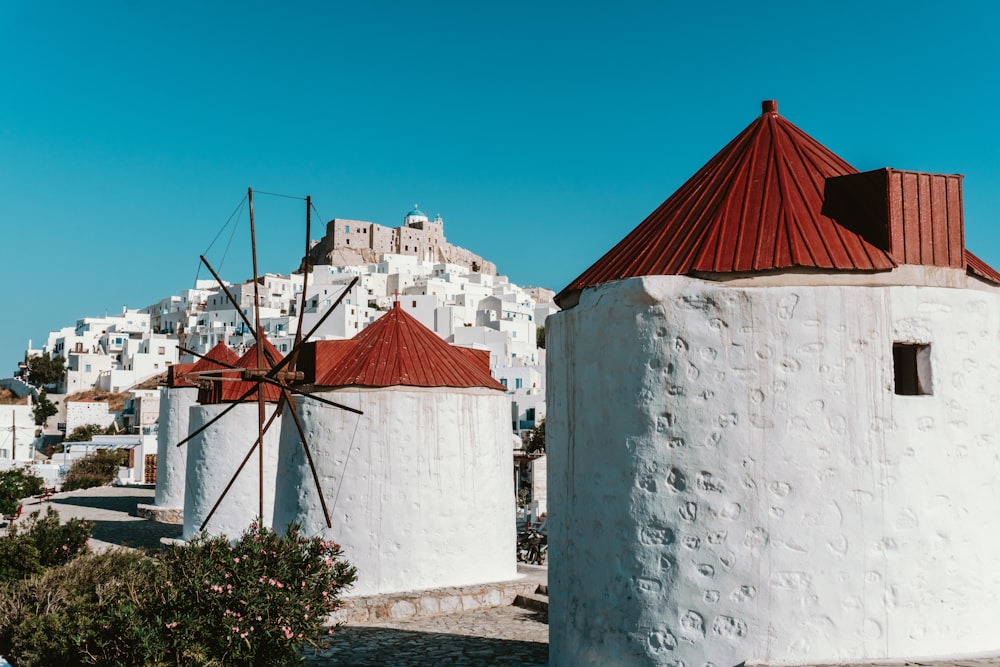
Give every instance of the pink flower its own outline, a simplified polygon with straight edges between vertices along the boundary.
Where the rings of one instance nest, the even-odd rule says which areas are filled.
[[[283,626],[282,629],[284,633],[286,640],[291,640],[294,636],[294,634],[288,626]]]
[[[179,622],[175,621],[173,622],[164,624],[168,628],[173,628],[177,626]]]

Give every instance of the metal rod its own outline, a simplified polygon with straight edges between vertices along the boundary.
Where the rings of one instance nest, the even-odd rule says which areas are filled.
[[[228,407],[199,428],[192,432],[185,438],[176,444],[176,447],[180,447],[208,428],[237,406],[240,403],[251,395],[257,389],[256,385],[246,392]]]
[[[293,394],[314,400],[321,403],[360,415],[365,414],[361,410],[319,397],[313,394],[301,390],[295,387],[281,384],[279,381],[264,377],[260,381],[291,391]]]
[[[221,278],[214,269],[205,257],[201,254],[200,258],[216,280],[226,295],[240,317],[249,330],[253,331],[255,329],[248,318],[247,318],[240,305],[224,283]]]
[[[284,389],[283,396],[288,403],[294,421],[312,474],[313,479],[323,512],[327,527],[332,529],[332,523],[317,470],[309,448],[303,426],[297,413],[297,407],[292,396],[288,389]]]
[[[344,291],[324,315],[303,338],[301,342],[295,345],[297,347],[308,340],[322,324],[328,318],[347,295],[352,287],[356,284],[359,278],[355,277]],[[289,354],[273,366],[269,374],[272,377],[278,373],[281,369],[291,361],[293,353],[297,355],[298,349],[294,348]]]

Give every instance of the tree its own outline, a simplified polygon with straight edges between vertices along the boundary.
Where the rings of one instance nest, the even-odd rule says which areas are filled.
[[[62,485],[62,490],[66,491],[89,488],[111,484],[117,475],[119,467],[127,464],[129,453],[127,449],[107,449],[94,452],[74,462],[68,471]]]
[[[529,430],[528,440],[526,448],[526,453],[540,453],[544,454],[546,450],[545,439],[545,420],[544,418]]]
[[[48,418],[57,414],[58,410],[54,403],[48,400],[45,392],[43,390],[39,395],[39,400],[33,409],[33,413],[36,425],[43,426],[47,423]]]
[[[44,483],[42,479],[32,474],[16,468],[0,472],[0,514],[11,515],[15,514],[21,499],[41,493]]]
[[[545,349],[545,345],[546,333],[544,326],[539,326],[536,330],[536,346],[541,349]]]
[[[108,434],[106,428],[99,425],[91,423],[73,428],[72,432],[64,438],[64,442],[86,442],[92,440],[94,435],[104,434]]]
[[[61,356],[50,357],[49,353],[45,352],[40,355],[25,358],[25,367],[21,374],[27,382],[37,387],[59,383],[62,379],[65,372],[65,359]]]

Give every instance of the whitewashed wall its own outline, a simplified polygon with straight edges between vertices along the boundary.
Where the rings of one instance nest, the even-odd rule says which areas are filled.
[[[277,530],[293,521],[301,522],[307,534],[325,534],[342,545],[346,558],[358,568],[358,579],[350,595],[369,595],[508,580],[516,577],[513,476],[510,440],[510,403],[502,392],[484,389],[433,389],[393,388],[373,390],[347,389],[325,393],[321,396],[365,411],[362,416],[299,398],[298,407],[335,527],[328,531],[294,422],[287,415],[284,419],[274,523]]]
[[[231,479],[258,436],[258,403],[242,403],[207,429],[187,443],[186,484],[184,503],[183,539],[189,539],[199,533],[201,525]],[[255,452],[206,526],[206,532],[212,535],[224,534],[236,539],[257,517],[260,509],[258,452]],[[264,436],[264,446],[263,525],[270,526],[273,513],[275,481],[281,420],[280,415]],[[189,427],[193,432],[230,405],[224,403],[213,405],[195,405],[190,408]],[[275,408],[274,404],[267,404],[265,422]]]
[[[190,409],[197,401],[198,389],[193,387],[160,387],[159,413],[157,439],[157,473],[154,503],[157,507],[183,509],[188,445],[175,446],[190,434],[188,427]]]
[[[65,401],[67,434],[71,433],[75,428],[91,424],[96,424],[103,428],[109,426],[115,419],[114,413],[109,412],[108,403],[104,401]]]
[[[37,427],[34,422],[33,406],[25,404],[6,404],[0,406],[0,460],[24,462],[29,462],[34,460],[35,431]]]
[[[996,620],[1000,607],[1000,410],[1000,301],[997,290],[914,287],[733,287],[674,276],[628,280],[585,291],[578,306],[548,318],[548,425],[552,665],[734,665],[744,660],[794,664],[979,652],[1000,649]],[[930,343],[933,396],[896,396],[893,391],[892,342]]]

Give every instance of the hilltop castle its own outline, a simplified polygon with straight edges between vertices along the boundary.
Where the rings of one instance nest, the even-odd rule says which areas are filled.
[[[444,235],[442,218],[438,215],[432,220],[415,206],[413,210],[406,214],[403,225],[395,228],[388,227],[371,222],[336,218],[328,222],[326,236],[312,247],[311,258],[315,264],[329,264],[337,266],[353,266],[378,262],[381,255],[388,253],[414,256],[423,261],[455,264],[483,274],[496,275],[496,265],[469,251],[447,243]]]

